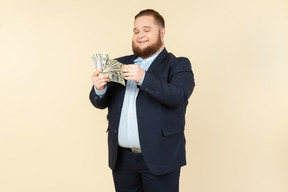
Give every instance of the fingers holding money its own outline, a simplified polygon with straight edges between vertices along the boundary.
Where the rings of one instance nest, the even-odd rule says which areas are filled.
[[[103,70],[99,72],[99,71],[95,73],[95,84],[96,82],[97,76],[104,76],[109,78],[108,82],[109,81],[112,81],[118,83],[119,83],[125,86],[125,82],[123,74],[122,76],[121,68],[123,64],[116,60],[110,59],[109,58],[108,54],[103,52],[98,52],[92,56],[92,58],[94,62],[96,70],[102,69]],[[106,80],[102,79],[103,81],[107,83],[106,78]]]
[[[92,81],[94,85],[97,90],[103,90],[108,81],[109,81],[109,77],[106,75],[100,75],[100,74],[102,71],[102,69],[98,70],[97,70],[93,73],[92,77]]]
[[[123,65],[121,69],[121,71],[126,80],[133,80],[137,83],[141,82],[141,81],[143,78],[145,71],[138,65]]]

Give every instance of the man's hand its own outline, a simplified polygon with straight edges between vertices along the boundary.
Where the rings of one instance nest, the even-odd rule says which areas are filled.
[[[142,80],[144,76],[145,71],[138,65],[123,65],[121,69],[121,71],[124,76],[126,80],[133,80],[137,83],[140,83]]]
[[[99,76],[99,75],[102,71],[102,69],[95,71],[92,76],[92,81],[94,85],[97,90],[102,90],[106,87],[105,86],[109,80],[109,77],[107,75],[103,75]]]

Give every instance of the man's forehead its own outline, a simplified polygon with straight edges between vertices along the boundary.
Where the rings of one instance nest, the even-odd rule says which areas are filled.
[[[140,28],[147,29],[151,29],[153,27],[149,26],[146,25],[144,26],[137,27],[136,25],[133,29],[134,30],[136,30]]]
[[[155,21],[154,17],[150,16],[142,16],[137,18],[136,18],[134,22],[134,26],[137,25],[141,25],[150,26],[154,24],[154,25],[156,24]]]

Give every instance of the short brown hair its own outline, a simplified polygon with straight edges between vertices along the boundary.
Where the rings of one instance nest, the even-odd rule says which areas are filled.
[[[140,11],[135,17],[135,21],[138,17],[145,16],[152,16],[155,20],[157,24],[161,27],[165,28],[165,22],[163,16],[161,15],[156,11],[152,9],[148,9]]]

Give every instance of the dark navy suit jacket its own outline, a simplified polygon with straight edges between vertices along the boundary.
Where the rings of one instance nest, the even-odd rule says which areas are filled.
[[[189,60],[183,57],[177,58],[172,54],[167,52],[165,48],[157,57],[146,72],[143,84],[139,87],[139,93],[136,100],[136,106],[138,126],[140,143],[144,159],[151,172],[157,175],[165,174],[175,170],[186,164],[185,143],[185,139],[184,132],[186,107],[188,103],[188,99],[192,93],[193,89],[195,85],[194,81],[194,77]],[[108,87],[104,97],[100,99],[95,93],[93,87],[90,93],[90,99],[93,105],[97,108],[103,109],[108,107],[108,112],[107,116],[108,122],[108,134],[109,164],[110,168],[114,169],[116,164],[118,148],[118,130],[120,117],[125,91],[125,87],[120,84],[112,82],[108,82]],[[116,59],[120,62],[126,64],[132,64],[137,56],[131,55]]]

